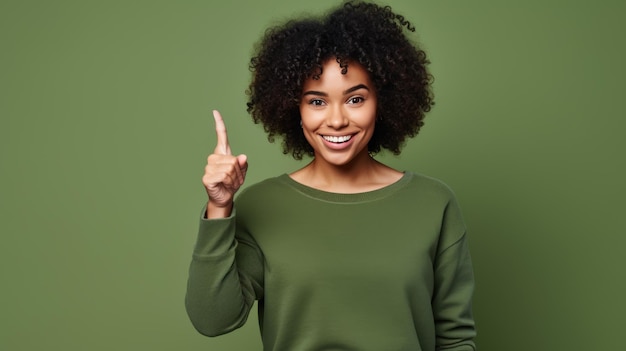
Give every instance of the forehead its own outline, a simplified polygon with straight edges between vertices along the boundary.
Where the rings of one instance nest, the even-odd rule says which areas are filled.
[[[333,88],[340,90],[345,90],[346,87],[351,87],[359,84],[363,84],[371,88],[372,85],[369,73],[362,65],[357,62],[348,62],[347,72],[342,75],[342,68],[335,59],[328,59],[322,65],[322,73],[319,77],[319,79],[309,78],[304,82],[303,90],[309,90],[313,88],[317,90],[323,89],[326,90],[333,90]]]

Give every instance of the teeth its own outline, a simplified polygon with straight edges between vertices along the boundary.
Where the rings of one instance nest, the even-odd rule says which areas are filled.
[[[349,141],[351,138],[351,136],[323,136],[324,139],[330,142],[337,143],[341,143]]]

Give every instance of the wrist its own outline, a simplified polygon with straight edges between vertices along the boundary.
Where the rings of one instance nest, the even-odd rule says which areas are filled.
[[[214,219],[230,217],[232,211],[233,205],[232,201],[225,205],[220,205],[213,202],[209,200],[207,204],[205,216],[208,219]]]

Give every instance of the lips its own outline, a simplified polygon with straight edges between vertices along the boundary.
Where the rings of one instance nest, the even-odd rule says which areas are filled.
[[[338,144],[348,142],[352,137],[352,135],[338,136],[332,136],[322,135],[322,138],[327,141],[332,143],[336,143]]]

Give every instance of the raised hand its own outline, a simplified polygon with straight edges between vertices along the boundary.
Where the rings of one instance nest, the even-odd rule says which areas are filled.
[[[222,116],[218,111],[214,110],[213,114],[215,122],[215,128],[217,136],[217,144],[212,154],[208,156],[204,174],[202,181],[209,198],[207,206],[207,218],[221,218],[230,216],[232,209],[233,199],[236,192],[244,182],[248,165],[246,155],[232,156],[231,149],[228,140],[226,128]]]

